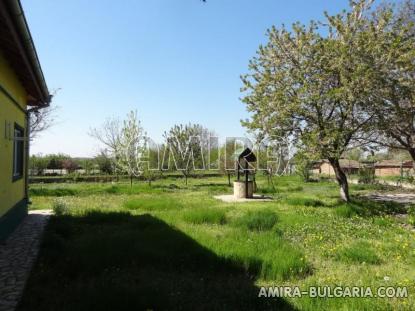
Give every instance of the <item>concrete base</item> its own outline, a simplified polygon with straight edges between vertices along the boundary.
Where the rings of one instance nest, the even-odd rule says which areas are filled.
[[[273,198],[268,196],[259,195],[255,195],[255,193],[252,198],[238,198],[238,199],[233,195],[221,195],[215,196],[213,197],[224,202],[229,203],[234,203],[253,202],[269,202],[273,201]]]
[[[247,189],[246,188],[246,185],[244,181],[235,181],[234,184],[234,197],[237,199],[247,198],[251,198],[253,197],[254,187],[254,182],[252,181],[248,181],[248,185]],[[249,192],[247,193],[246,194],[246,190]]]

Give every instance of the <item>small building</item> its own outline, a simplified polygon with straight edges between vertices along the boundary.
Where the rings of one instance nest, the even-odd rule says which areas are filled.
[[[49,94],[30,32],[19,0],[1,0],[0,5],[0,240],[4,239],[19,223],[27,215],[28,193],[28,179],[29,131],[29,112],[34,109],[39,109],[48,105],[51,97]]]
[[[320,174],[324,175],[333,176],[335,175],[333,167],[331,165],[328,160],[324,159],[324,160],[317,161],[313,166],[312,169],[312,173],[315,174]],[[358,174],[360,166],[359,162],[354,160],[346,159],[340,159],[339,161],[341,167],[346,174]]]
[[[413,174],[413,161],[405,161],[387,160],[383,160],[375,163],[375,175],[378,176],[393,176],[406,175],[412,172]]]

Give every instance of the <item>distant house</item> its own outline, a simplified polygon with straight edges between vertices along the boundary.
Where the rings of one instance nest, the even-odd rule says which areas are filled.
[[[376,162],[375,165],[375,175],[378,176],[398,176],[402,174],[406,174],[411,171],[413,170],[413,161],[404,161],[404,162],[392,160],[381,160],[383,161]]]
[[[20,221],[27,213],[28,194],[27,187],[27,175],[29,148],[29,109],[38,109],[49,105],[50,97],[39,62],[29,29],[19,0],[0,0],[0,7],[0,240],[4,239],[18,225]]]
[[[319,174],[331,176],[334,176],[334,172],[333,168],[329,162],[328,160],[320,160],[313,165],[312,172],[314,174]],[[357,174],[359,171],[360,165],[358,161],[346,159],[340,159],[339,161],[341,167],[346,174]]]

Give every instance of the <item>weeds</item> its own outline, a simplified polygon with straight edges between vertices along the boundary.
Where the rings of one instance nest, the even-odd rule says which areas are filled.
[[[245,228],[252,231],[264,231],[271,230],[278,221],[278,217],[276,213],[270,210],[260,210],[258,211],[250,211],[248,212],[237,220],[237,225]]]
[[[68,214],[70,210],[69,205],[61,198],[59,198],[54,200],[52,208],[53,211],[56,216],[62,216]]]
[[[336,255],[336,259],[349,263],[357,262],[358,263],[378,264],[382,261],[379,258],[376,253],[367,242],[360,241],[353,244],[340,250]]]
[[[225,210],[218,208],[198,208],[196,209],[192,209],[184,213],[183,218],[185,221],[194,224],[218,224],[222,225],[227,222]]]

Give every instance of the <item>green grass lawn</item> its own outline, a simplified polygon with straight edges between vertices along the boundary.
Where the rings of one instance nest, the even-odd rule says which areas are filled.
[[[169,179],[153,182],[152,187],[143,182],[135,184],[132,189],[126,184],[83,184],[31,185],[32,209],[47,209],[58,206],[60,214],[52,217],[46,230],[39,259],[31,273],[19,310],[243,310],[291,309],[310,310],[415,310],[415,233],[405,226],[406,219],[393,215],[405,213],[405,207],[394,204],[370,203],[358,197],[373,190],[388,191],[384,186],[350,185],[354,203],[346,204],[338,201],[338,187],[332,182],[302,183],[297,177],[282,177],[274,179],[275,189],[267,185],[266,179],[258,178],[260,192],[274,196],[274,202],[224,203],[215,199],[213,195],[233,192],[224,178],[190,179],[187,188],[181,179]],[[370,286],[374,289],[380,286],[408,286],[409,298],[289,298],[282,299],[258,298],[259,288],[263,286],[284,286],[299,286],[303,289],[313,286]]]

